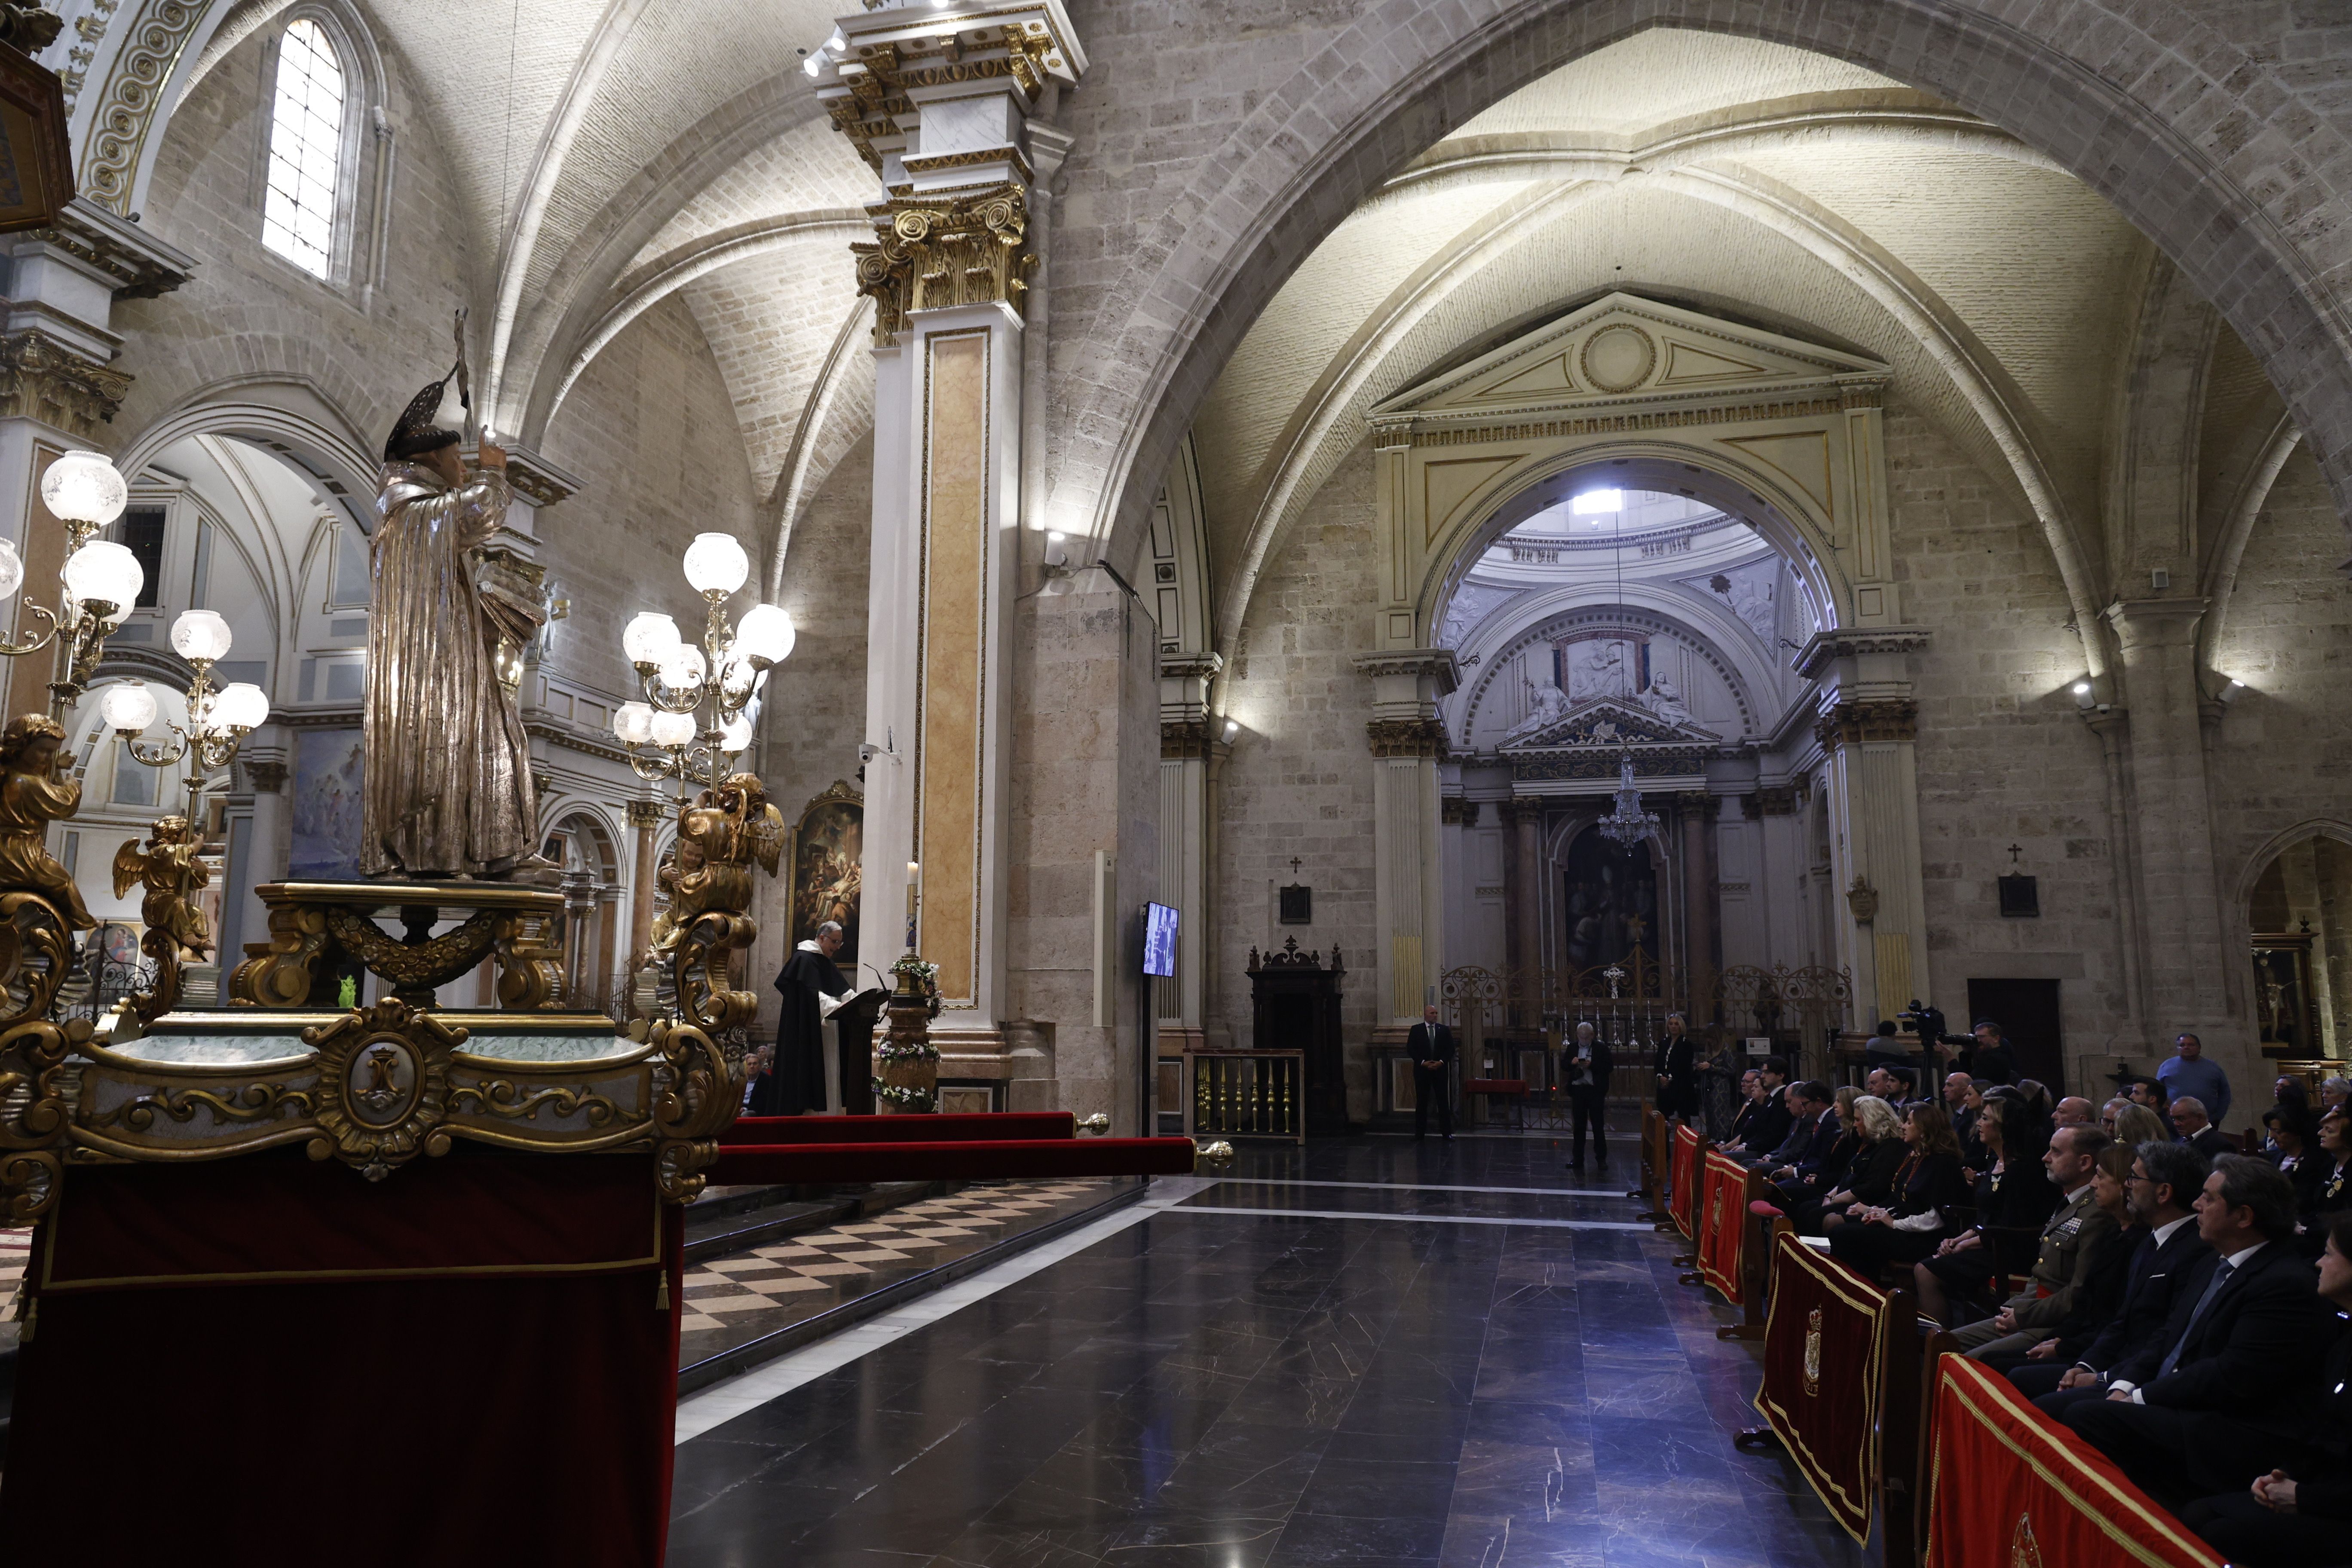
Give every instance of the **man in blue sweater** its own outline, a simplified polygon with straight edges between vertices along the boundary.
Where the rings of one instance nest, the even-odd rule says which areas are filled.
[[[2186,1095],[2198,1100],[2213,1126],[2224,1128],[2231,1095],[2226,1074],[2219,1064],[2202,1057],[2200,1037],[2191,1033],[2181,1033],[2176,1042],[2177,1055],[2159,1065],[2156,1076],[2165,1088],[2168,1100],[2177,1100]]]

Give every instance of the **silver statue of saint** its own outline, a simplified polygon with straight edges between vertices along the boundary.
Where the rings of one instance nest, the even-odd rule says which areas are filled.
[[[458,366],[412,400],[386,443],[372,558],[372,606],[363,723],[365,750],[362,870],[370,878],[542,879],[549,864],[534,852],[535,799],[516,693],[499,678],[499,647],[518,647],[537,627],[514,625],[514,607],[478,588],[478,556],[501,528],[511,498],[503,450],[483,440],[475,468],[460,459],[460,431],[441,425],[443,401],[452,387],[467,405],[460,316]]]

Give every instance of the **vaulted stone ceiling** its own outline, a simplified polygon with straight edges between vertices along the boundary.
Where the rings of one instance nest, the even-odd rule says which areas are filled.
[[[1893,400],[1929,416],[1985,473],[2038,516],[2084,610],[2105,592],[2098,480],[2151,247],[2101,199],[2021,143],[1927,95],[1845,63],[1785,47],[1662,28],[1636,35],[1576,62],[1495,105],[1394,175],[1307,257],[1248,332],[1194,420],[1222,647],[1237,637],[1256,574],[1299,510],[1366,432],[1365,413],[1381,397],[1611,289],[1627,289],[1880,359],[1894,368]],[[2275,423],[2279,401],[2225,329],[2207,406],[2208,446]]]

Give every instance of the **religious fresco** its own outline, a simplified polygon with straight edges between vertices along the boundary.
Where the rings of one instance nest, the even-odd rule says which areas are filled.
[[[298,731],[292,768],[291,837],[288,875],[305,879],[351,879],[358,877],[362,822],[364,753],[362,730],[354,727]]]
[[[814,937],[818,927],[829,920],[844,926],[844,943],[834,962],[845,973],[855,974],[857,961],[862,887],[863,799],[845,784],[838,783],[806,806],[794,837],[792,861],[790,940],[793,944]]]

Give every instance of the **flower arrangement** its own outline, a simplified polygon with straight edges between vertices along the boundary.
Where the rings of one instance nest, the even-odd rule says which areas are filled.
[[[877,1100],[911,1111],[930,1112],[937,1110],[937,1089],[889,1084],[877,1077],[872,1079],[873,1093]]]
[[[939,965],[908,952],[897,960],[891,969],[892,974],[904,977],[903,988],[928,999],[929,1017],[936,1019],[941,1011],[941,999],[938,984]]]

